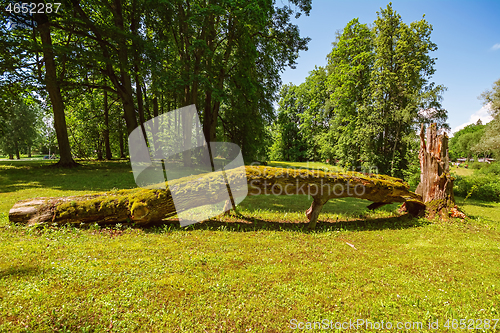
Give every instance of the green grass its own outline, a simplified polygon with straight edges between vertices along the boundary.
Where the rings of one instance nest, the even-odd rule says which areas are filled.
[[[469,176],[473,174],[474,173],[474,169],[464,168],[462,167],[458,168],[454,166],[450,166],[450,173],[459,176]]]
[[[447,319],[499,319],[500,299],[500,217],[496,213],[500,205],[457,198],[471,218],[463,221],[438,222],[399,216],[396,205],[385,206],[375,212],[366,211],[367,201],[345,198],[329,202],[324,208],[316,231],[306,231],[304,211],[311,205],[307,196],[269,196],[247,197],[240,206],[242,217],[224,216],[182,229],[174,223],[143,229],[117,227],[84,229],[64,228],[28,229],[8,223],[7,212],[17,200],[38,196],[60,196],[134,187],[130,166],[123,162],[86,163],[80,168],[69,170],[47,168],[48,162],[14,164],[0,161],[0,332],[288,332],[292,318],[302,322],[323,320],[345,321],[358,319],[395,322],[419,321],[424,323],[423,331],[436,332],[457,331],[442,327]],[[440,330],[426,330],[428,320],[439,320]]]
[[[80,167],[72,169],[64,169],[51,167],[56,161],[43,160],[45,161],[0,161],[0,212],[6,212],[19,200],[36,197],[66,196],[107,191],[114,188],[123,189],[136,187],[131,169],[130,163],[121,161],[103,162],[82,162]]]
[[[500,203],[496,202],[487,202],[474,199],[470,199],[464,200],[464,198],[457,197],[456,200],[457,204],[461,207],[468,217],[478,220],[484,220],[494,222],[490,224],[496,227],[500,227]]]
[[[342,168],[340,167],[320,162],[292,162],[274,161],[270,161],[269,163],[268,161],[268,166],[279,167],[299,169],[307,169],[320,170],[336,172],[337,171],[342,171]]]

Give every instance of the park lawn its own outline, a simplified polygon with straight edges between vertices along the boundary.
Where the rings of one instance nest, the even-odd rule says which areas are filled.
[[[462,167],[458,168],[455,166],[450,166],[450,172],[452,175],[463,176],[470,176],[474,173],[474,169],[471,169]]]
[[[320,162],[293,162],[275,161],[266,162],[268,166],[279,167],[298,169],[305,169],[320,170],[334,172],[338,171],[342,171],[342,168],[337,166],[332,165]]]
[[[439,321],[440,332],[457,330],[444,328],[447,319],[490,320],[499,318],[500,296],[500,217],[494,214],[500,206],[468,199],[463,206],[470,219],[443,222],[414,219],[397,214],[397,205],[389,205],[376,212],[367,212],[366,207],[370,202],[348,198],[338,199],[326,204],[316,231],[306,231],[304,211],[311,204],[306,196],[262,196],[246,198],[239,207],[242,217],[225,216],[182,229],[174,223],[149,228],[137,229],[123,227],[82,229],[62,228],[28,229],[8,223],[7,212],[17,200],[38,196],[71,195],[134,187],[130,165],[124,162],[87,162],[80,168],[68,170],[40,167],[42,162],[16,164],[0,163],[0,332],[58,331],[63,332],[130,332],[134,331],[175,332],[291,332],[290,322],[293,318],[300,322],[324,320],[346,321],[358,319],[389,322],[423,322],[422,330],[415,327],[412,331],[437,331],[426,329],[428,320]]]

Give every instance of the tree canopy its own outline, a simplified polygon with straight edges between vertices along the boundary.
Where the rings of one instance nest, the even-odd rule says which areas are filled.
[[[488,106],[489,109],[494,119],[485,126],[484,134],[476,145],[472,149],[476,152],[492,152],[500,156],[500,79],[493,83],[494,84],[492,89],[484,92],[479,98],[482,99],[484,105]]]
[[[102,2],[83,0],[64,0],[56,13],[34,14],[10,11],[2,13],[2,49],[0,53],[5,87],[18,81],[36,93],[38,98],[52,108],[62,164],[72,165],[72,153],[80,155],[85,151],[99,152],[102,145],[107,150],[120,148],[120,156],[126,147],[126,135],[142,123],[162,113],[191,104],[196,104],[207,141],[231,141],[240,145],[246,159],[251,160],[265,153],[264,142],[258,138],[264,135],[273,117],[273,105],[281,83],[279,74],[287,67],[294,67],[299,51],[307,49],[308,38],[300,36],[298,27],[291,20],[311,11],[311,0],[293,0],[284,4],[277,0],[241,1],[218,0],[214,1],[198,0],[151,1],[137,0],[109,0]],[[89,111],[86,117],[82,115],[82,106]]]
[[[278,115],[273,152],[283,152],[275,155],[285,158],[300,158],[313,159],[317,156],[322,159],[337,159],[341,165],[350,168],[377,168],[381,172],[400,177],[417,153],[414,148],[417,129],[420,123],[437,122],[440,127],[450,128],[446,125],[447,111],[441,107],[442,93],[446,88],[431,81],[434,71],[435,59],[429,54],[438,48],[430,39],[432,27],[425,19],[406,24],[390,5],[379,11],[371,29],[357,19],[351,20],[344,29],[337,34],[326,68],[316,68],[299,87],[288,86],[281,89]],[[298,137],[294,150],[290,151],[289,141]],[[308,143],[306,148],[301,148],[304,142]]]

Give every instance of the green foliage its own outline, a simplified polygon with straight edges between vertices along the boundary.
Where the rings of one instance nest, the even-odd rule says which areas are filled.
[[[1,88],[14,86],[13,82],[30,82],[40,95],[46,97],[44,80],[47,73],[47,59],[54,58],[57,86],[54,91],[62,90],[63,100],[56,103],[59,116],[55,120],[64,119],[62,112],[66,111],[69,122],[69,136],[74,154],[83,157],[100,157],[103,144],[109,130],[112,149],[123,148],[123,137],[140,123],[153,117],[186,105],[196,104],[207,141],[231,141],[241,146],[245,160],[265,159],[269,142],[265,136],[274,116],[272,107],[281,84],[280,73],[287,67],[294,67],[299,51],[307,49],[308,38],[300,37],[298,26],[291,21],[303,14],[308,15],[311,9],[311,0],[294,0],[285,4],[278,1],[223,1],[210,2],[198,0],[155,1],[119,1],[111,6],[107,3],[83,0],[62,3],[59,13],[33,16],[47,21],[43,44],[41,39],[42,29],[14,28],[7,23],[7,19],[32,26],[33,17],[19,13],[10,14],[4,11],[1,16],[2,49],[0,53],[0,67],[9,79]],[[103,89],[109,93],[110,117],[108,127],[103,119],[101,98]],[[64,126],[56,126],[59,138],[67,139]],[[125,119],[126,131],[117,126]],[[53,58],[41,54],[47,51],[53,52]],[[0,114],[5,111],[0,104]],[[49,35],[52,43],[47,42]]]
[[[51,154],[57,152],[57,141],[56,134],[54,128],[54,123],[52,115],[47,115],[40,118],[39,137],[39,142],[40,152],[43,154]]]
[[[109,131],[109,138],[112,155],[116,157],[120,156],[119,145],[120,135],[124,135],[120,132],[120,128],[125,126],[120,123],[124,121],[120,117],[122,110],[114,105],[109,108],[109,116],[108,127],[106,128],[104,118],[104,101],[102,91],[92,89],[87,93],[80,95],[69,102],[66,111],[67,124],[70,142],[73,148],[73,153],[77,158],[84,159],[94,158],[103,159],[104,149],[105,149],[104,134],[106,129]]]
[[[495,82],[494,81],[493,87],[491,90],[487,90],[481,94],[480,99],[482,99],[484,104],[487,105],[492,112],[492,114],[496,117],[500,116],[500,79]]]
[[[414,191],[420,182],[421,173],[420,165],[420,161],[418,155],[420,147],[420,141],[419,137],[415,135],[413,139],[409,142],[410,147],[407,151],[407,155],[406,158],[408,162],[408,167],[402,170],[403,178],[410,185],[410,189]]]
[[[468,164],[468,168],[473,169],[481,169],[485,167],[487,167],[488,164],[483,162],[473,162]]]
[[[483,135],[480,140],[472,149],[477,153],[482,153],[489,152],[494,153],[497,158],[500,158],[500,79],[494,83],[493,88],[482,93],[479,98],[483,100],[483,104],[489,108],[494,119],[487,124]]]
[[[478,189],[478,185],[476,184],[474,185],[473,185],[469,192],[467,194],[464,200],[464,203],[472,194],[472,193]]]
[[[4,131],[0,132],[0,148],[5,154],[12,155],[17,155],[18,159],[21,151],[26,152],[31,152],[31,150],[38,138],[38,129],[40,126],[40,120],[41,112],[39,106],[33,101],[18,99],[11,104],[6,111],[5,119],[3,123]]]
[[[296,161],[313,160],[325,160],[333,157],[333,153],[327,149],[328,145],[327,120],[329,111],[327,102],[328,96],[326,87],[327,75],[325,68],[320,67],[316,67],[307,78],[305,82],[298,86],[291,85],[285,85],[281,88],[277,119],[273,125],[273,144],[270,150],[270,160],[277,160]]]
[[[362,113],[366,110],[366,99],[369,94],[370,74],[373,65],[375,54],[373,48],[373,36],[366,24],[360,24],[357,19],[352,19],[337,38],[332,51],[328,56],[328,80],[329,102],[333,112],[329,114],[330,120],[329,135],[332,139],[336,158],[340,160],[340,164],[349,168],[360,166],[364,148],[369,140],[365,134],[364,123],[366,114]]]
[[[467,197],[487,201],[500,202],[500,176],[493,174],[475,174],[471,176],[456,176],[454,183],[454,193],[458,196]]]
[[[493,153],[495,157],[500,158],[500,115],[496,115],[492,121],[485,126],[484,133],[478,141],[476,145],[471,148],[476,153],[485,153],[484,155],[489,152]]]
[[[438,48],[430,39],[432,26],[423,18],[408,25],[403,22],[401,16],[395,12],[390,3],[386,9],[382,9],[374,23],[373,40],[375,53],[373,67],[370,73],[370,92],[364,104],[362,119],[364,132],[362,136],[367,139],[363,149],[362,159],[368,164],[377,166],[381,172],[397,176],[401,175],[401,171],[408,167],[407,153],[410,146],[409,141],[415,137],[415,127],[422,119],[421,110],[438,110],[429,113],[427,121],[436,121],[442,123],[446,117],[446,111],[440,110],[439,97],[444,88],[440,85],[436,87],[429,81],[435,71],[435,60],[430,56],[430,52],[434,51]]]
[[[417,166],[414,161],[418,150],[414,146],[416,126],[422,123],[437,122],[440,127],[448,128],[446,121],[447,113],[441,106],[441,96],[445,88],[430,81],[435,71],[435,59],[429,55],[438,48],[430,39],[432,27],[424,18],[407,25],[390,4],[379,12],[372,29],[353,18],[337,36],[325,70],[316,68],[298,88],[282,90],[280,112],[284,112],[282,105],[286,105],[287,113],[296,115],[302,122],[291,120],[286,123],[295,123],[294,130],[299,135],[282,133],[274,135],[281,140],[296,141],[295,150],[307,153],[307,159],[336,160],[346,168],[375,167],[382,173],[400,177],[411,164],[413,169],[404,177],[415,177]],[[274,152],[291,148],[291,143],[285,145],[275,141]],[[277,154],[273,157],[289,158],[282,154]],[[277,126],[276,131],[286,128]],[[299,159],[303,155],[293,154]],[[302,148],[305,141],[307,148]]]
[[[476,174],[493,174],[499,176],[500,176],[500,162],[497,161],[490,164],[485,163],[481,163],[481,168],[478,168],[480,169],[476,171]]]
[[[279,104],[278,114],[277,119],[274,125],[273,138],[273,144],[270,150],[270,160],[299,161],[304,161],[306,158],[306,142],[301,132],[301,128],[304,126],[300,115],[303,113],[302,102],[299,92],[300,87],[291,84],[283,86],[280,93],[281,97]]]
[[[471,124],[460,130],[456,132],[449,142],[449,155],[451,160],[455,160],[458,158],[465,158],[470,159],[475,153],[474,147],[478,144],[484,134],[485,129],[485,125],[482,125],[479,121],[475,124]]]

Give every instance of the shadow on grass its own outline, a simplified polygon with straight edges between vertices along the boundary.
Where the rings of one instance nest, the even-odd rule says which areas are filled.
[[[284,168],[296,170],[303,170],[318,171],[318,170],[326,172],[338,173],[342,173],[351,170],[345,170],[340,167],[335,166],[331,165],[321,165],[312,163],[310,163],[314,165],[309,166],[305,165],[307,166],[302,165],[298,166],[295,163],[291,162],[269,162],[268,161],[267,166],[272,167]],[[258,165],[260,164],[255,164]]]
[[[303,195],[259,195],[257,196],[248,196],[237,206],[241,209],[254,212],[264,211],[267,212],[290,213],[298,213],[303,215],[310,206],[313,198]],[[351,197],[344,197],[342,198],[332,198],[325,204],[322,210],[322,214],[342,214],[348,216],[365,216],[368,212],[367,208],[372,202],[367,200]],[[401,203],[394,203],[376,209],[379,212],[395,212]]]
[[[100,191],[108,191],[113,188],[125,189],[137,187],[134,181],[132,170],[128,161],[113,160],[100,162],[96,161],[89,162],[83,161],[78,161],[81,165],[75,168],[65,168],[55,167],[55,161],[34,161],[12,162],[0,161],[0,192],[4,193],[36,188],[42,189],[49,188],[60,190],[79,191],[85,190]]]
[[[26,267],[22,266],[17,266],[15,267],[10,267],[6,269],[0,269],[0,279],[8,277],[26,277],[38,275],[41,271],[38,267],[30,266]]]
[[[484,207],[489,208],[494,208],[497,206],[496,205],[490,202],[476,199],[469,199],[466,201],[462,198],[456,198],[456,203],[459,207],[463,205],[468,205],[468,204],[476,206]]]
[[[414,218],[409,214],[393,217],[370,218],[370,219],[346,221],[331,221],[319,220],[314,230],[308,229],[308,222],[284,222],[268,221],[243,215],[236,217],[238,221],[225,222],[213,220],[210,220],[184,227],[180,227],[178,220],[169,220],[147,225],[141,228],[146,232],[158,233],[183,230],[187,231],[192,230],[230,231],[241,232],[268,230],[281,231],[298,231],[308,233],[339,231],[368,231],[392,229],[394,230],[420,227],[432,223],[424,219],[418,219]]]

